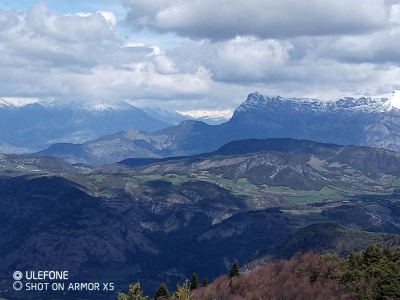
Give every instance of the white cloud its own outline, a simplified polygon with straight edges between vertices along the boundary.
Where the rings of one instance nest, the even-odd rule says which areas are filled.
[[[400,90],[396,90],[396,92],[395,90],[391,96],[393,97],[390,98],[391,102],[392,105],[397,108],[400,108]]]
[[[116,15],[112,12],[106,11],[98,11],[97,13],[101,14],[112,27],[115,27],[117,23],[117,19]]]
[[[391,11],[389,21],[390,22],[398,24],[400,24],[400,4],[396,4],[391,7]]]
[[[115,27],[117,23],[117,18],[113,12],[105,11],[97,11],[96,14],[98,14],[102,16],[108,23],[111,27]],[[94,13],[85,13],[79,12],[74,15],[81,17],[90,17],[94,15]],[[72,15],[67,15],[70,16]]]
[[[178,113],[195,118],[201,118],[205,117],[212,118],[219,118],[230,119],[235,111],[232,109],[228,109],[226,110],[197,110],[181,111],[177,111]]]
[[[28,11],[24,19],[28,28],[35,34],[44,37],[50,37],[61,42],[66,42],[70,43],[87,41],[112,40],[116,38],[113,32],[109,27],[108,22],[102,14],[78,15],[69,15],[57,14],[51,11],[42,3],[35,3]]]
[[[153,61],[156,68],[156,71],[161,74],[173,74],[178,72],[178,71],[175,66],[175,65],[169,58],[162,54],[159,54],[158,56],[157,54]]]

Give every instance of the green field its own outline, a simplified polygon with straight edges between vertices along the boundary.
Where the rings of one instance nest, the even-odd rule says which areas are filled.
[[[291,222],[292,226],[305,226],[310,223],[328,221],[328,219],[326,216],[322,215],[322,210],[312,210],[314,211],[306,210],[298,210],[292,209],[294,210],[283,210],[281,211],[285,214],[283,215],[288,218]]]

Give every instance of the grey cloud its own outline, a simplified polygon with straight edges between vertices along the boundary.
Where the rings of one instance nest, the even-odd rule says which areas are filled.
[[[305,38],[295,41],[296,49],[301,49],[302,53],[312,54],[316,56],[328,58],[343,62],[358,64],[366,63],[400,65],[400,26],[392,26],[390,29],[367,35],[355,36],[354,35],[335,37],[328,37],[316,39]],[[297,53],[293,53],[293,58],[295,58]]]
[[[4,11],[0,6],[0,32],[7,30],[18,25],[20,22],[19,18],[15,15],[11,13]]]
[[[178,68],[183,71],[192,72],[200,67],[205,67],[210,70],[213,79],[217,81],[236,83],[240,84],[252,82],[264,82],[269,78],[275,78],[280,69],[284,69],[289,59],[288,51],[293,47],[289,42],[282,42],[275,40],[260,40],[253,37],[238,37],[232,40],[213,43],[206,41],[199,43],[193,41],[187,43],[182,47],[166,52],[175,62]]]
[[[252,35],[264,38],[281,38],[299,36],[315,36],[349,34],[369,32],[386,27],[391,7],[382,0],[343,0],[339,1],[321,0],[309,0],[305,1],[291,0],[282,1],[268,0],[263,1],[255,0],[223,0],[219,1],[209,0],[174,0],[170,1],[150,0],[121,0],[128,10],[128,18],[134,26],[142,28],[147,27],[162,31],[172,31],[184,36],[197,39],[207,38],[213,40],[234,38],[238,35]]]
[[[227,93],[233,96],[233,87],[247,87],[249,91],[256,90],[298,97],[313,95],[324,98],[331,98],[357,94],[373,95],[376,93],[389,92],[400,83],[399,78],[400,68],[392,65],[382,65],[371,63],[359,63],[348,61],[341,61],[331,57],[322,55],[318,50],[308,46],[310,40],[294,41],[261,40],[253,37],[241,37],[233,40],[214,43],[207,41],[197,42],[191,41],[179,48],[172,49],[166,53],[181,72],[192,72],[197,68],[204,66],[210,73],[215,85],[226,87]],[[300,48],[301,55],[292,55],[296,48]],[[318,42],[310,38],[315,44],[322,43],[323,38],[318,38]]]

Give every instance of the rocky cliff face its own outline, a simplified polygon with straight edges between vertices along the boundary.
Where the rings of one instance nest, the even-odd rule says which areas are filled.
[[[311,99],[300,99],[276,97],[267,97],[257,93],[252,93],[242,105],[238,108],[230,121],[224,125],[228,131],[236,132],[236,139],[255,137],[261,138],[270,137],[287,137],[347,145],[352,144],[379,147],[400,151],[399,140],[400,132],[397,128],[400,123],[400,110],[394,107],[389,99],[363,98],[358,99],[346,98],[335,101],[322,101]]]

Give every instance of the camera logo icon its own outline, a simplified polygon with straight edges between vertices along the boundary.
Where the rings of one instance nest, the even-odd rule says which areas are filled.
[[[14,280],[19,281],[23,278],[23,276],[22,272],[18,271],[15,271],[13,274],[13,276]]]
[[[22,289],[23,287],[23,286],[22,282],[18,281],[15,281],[13,284],[13,286],[14,290],[18,291]]]

